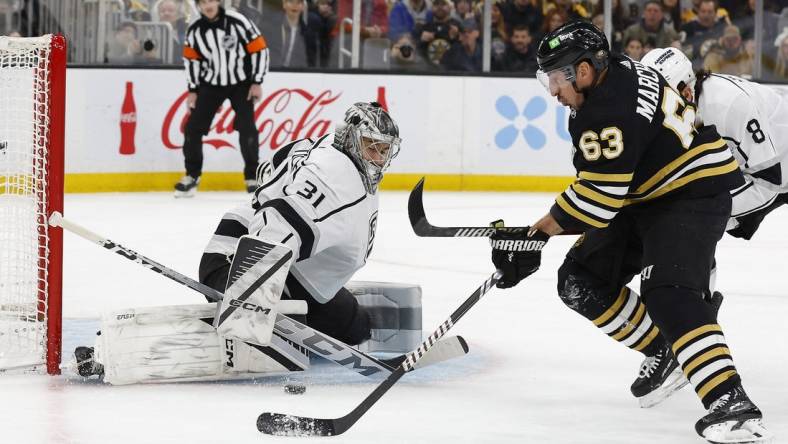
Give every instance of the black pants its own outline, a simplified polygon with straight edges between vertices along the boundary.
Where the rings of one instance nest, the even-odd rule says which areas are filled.
[[[244,179],[254,179],[259,156],[259,135],[254,120],[254,103],[246,99],[251,85],[248,81],[236,85],[220,87],[209,85],[201,85],[199,89],[195,107],[192,111],[185,128],[185,137],[183,149],[186,173],[193,177],[199,177],[202,172],[203,161],[202,142],[202,137],[208,133],[212,122],[218,108],[226,99],[230,100],[232,108],[235,112],[235,117],[233,126],[239,133],[239,143],[242,156],[244,160]]]
[[[731,198],[728,191],[708,198],[670,200],[625,207],[606,228],[590,230],[572,247],[558,273],[558,293],[569,307],[590,320],[598,319],[614,306],[614,302],[624,286],[637,274],[641,275],[641,299],[650,318],[659,330],[662,339],[653,341],[649,347],[667,343],[672,344],[690,332],[707,325],[716,324],[716,311],[703,297],[707,290],[717,242],[721,239],[731,210]],[[741,379],[736,375],[721,383],[701,398],[705,405],[738,383]],[[653,350],[644,350],[649,356]]]

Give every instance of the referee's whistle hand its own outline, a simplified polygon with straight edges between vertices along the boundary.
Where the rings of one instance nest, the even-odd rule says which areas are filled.
[[[249,89],[248,95],[247,96],[247,100],[251,100],[254,104],[255,103],[260,99],[262,95],[262,91],[261,86],[260,84],[252,84]]]
[[[194,109],[196,105],[197,97],[197,93],[193,92],[189,92],[187,98],[187,105],[189,109]]]

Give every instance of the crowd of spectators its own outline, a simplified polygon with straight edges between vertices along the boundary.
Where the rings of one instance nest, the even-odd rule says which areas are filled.
[[[674,46],[685,52],[696,67],[747,77],[752,76],[755,53],[754,0],[612,0],[612,48],[637,60],[653,48]],[[482,31],[483,0],[361,0],[362,67],[387,67],[394,70],[481,72],[483,64]],[[268,42],[273,67],[308,68],[337,67],[340,36],[345,35],[344,47],[349,48],[353,0],[228,0],[228,7],[236,9],[258,25]],[[493,0],[491,18],[491,71],[533,75],[537,68],[535,57],[536,46],[543,35],[572,19],[585,18],[604,30],[603,0]],[[186,28],[199,14],[193,0],[122,0],[123,10],[117,12],[122,16],[108,41],[105,62],[114,64],[179,63]],[[762,63],[764,80],[786,80],[788,52],[788,0],[764,0]],[[162,44],[139,34],[146,23],[167,23],[171,49],[167,58],[157,50]],[[0,0],[0,33],[10,33],[8,15],[14,4],[32,0]]]

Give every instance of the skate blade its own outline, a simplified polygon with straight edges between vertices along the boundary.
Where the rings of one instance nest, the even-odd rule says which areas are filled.
[[[191,198],[195,196],[196,192],[196,190],[192,189],[193,190],[185,191],[177,191],[177,189],[174,193],[174,197],[177,198]]]
[[[648,394],[642,397],[638,398],[639,402],[641,408],[650,408],[660,403],[682,388],[689,383],[679,366],[671,374],[662,386]]]
[[[768,444],[774,442],[774,434],[764,428],[760,418],[745,420],[741,425],[737,427],[738,421],[731,421],[711,426],[704,431],[704,437],[709,443],[716,444]]]

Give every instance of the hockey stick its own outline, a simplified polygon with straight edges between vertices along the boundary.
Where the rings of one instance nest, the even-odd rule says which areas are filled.
[[[423,190],[425,178],[423,176],[410,193],[408,204],[408,214],[413,229],[416,235],[422,237],[488,237],[495,233],[496,230],[518,233],[524,232],[529,227],[503,227],[499,228],[485,227],[440,227],[430,224],[426,217],[423,202]]]
[[[283,339],[299,345],[324,358],[367,377],[378,375],[384,376],[392,373],[396,367],[366,354],[291,318],[278,313],[273,332]],[[192,289],[217,302],[223,299],[224,295],[220,292],[157,262],[95,233],[65,218],[57,211],[50,216],[49,225],[57,227],[61,227],[144,267]],[[467,343],[460,337],[453,337],[441,344],[441,353],[436,353],[430,360],[434,363],[466,354],[468,350]]]
[[[332,419],[313,418],[277,413],[262,413],[257,420],[257,429],[265,434],[276,435],[303,436],[330,436],[339,435],[345,432],[357,422],[403,375],[413,369],[415,365],[434,344],[498,282],[503,274],[497,269],[490,277],[467,298],[450,316],[445,322],[440,325],[418,349],[408,354],[406,360],[390,375],[382,382],[357,406],[349,413],[343,417]]]
[[[423,202],[423,190],[425,178],[423,176],[409,195],[408,208],[408,213],[412,228],[417,236],[424,237],[490,237],[497,231],[503,231],[513,233],[523,233],[531,227],[441,227],[430,224],[426,217]],[[563,231],[557,235],[577,235],[582,233],[571,231]]]

